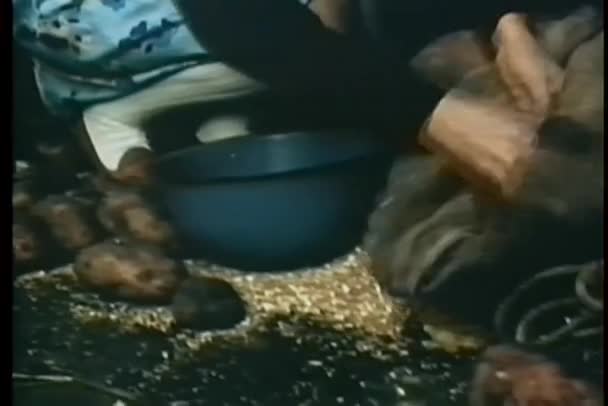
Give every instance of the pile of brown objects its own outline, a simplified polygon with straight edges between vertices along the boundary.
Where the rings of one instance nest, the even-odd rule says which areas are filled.
[[[13,228],[14,276],[38,269],[48,270],[72,262],[74,272],[83,287],[99,293],[108,300],[121,300],[142,304],[172,304],[177,323],[188,327],[213,328],[229,327],[245,318],[244,304],[236,291],[226,282],[210,278],[190,278],[181,260],[182,254],[173,228],[146,196],[146,187],[129,182],[123,182],[105,175],[94,175],[83,173],[70,190],[48,193],[43,184],[46,178],[36,166],[30,166],[16,173],[13,185]],[[63,176],[56,170],[55,176]]]
[[[604,404],[601,394],[581,381],[569,378],[558,365],[541,356],[522,351],[512,347],[502,345],[488,348],[482,356],[473,376],[469,401],[470,406],[504,406],[508,405],[519,406],[537,405],[550,406],[599,406]]]

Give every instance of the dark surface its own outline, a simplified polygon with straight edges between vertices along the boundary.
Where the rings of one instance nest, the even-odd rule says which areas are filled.
[[[381,137],[397,136],[402,140],[413,140],[419,122],[440,96],[432,87],[412,76],[407,65],[407,59],[400,58],[367,40],[361,35],[340,35],[324,27],[316,15],[292,1],[282,2],[263,0],[212,0],[200,1],[180,0],[174,2],[181,9],[191,30],[213,55],[251,76],[267,84],[278,93],[298,96],[302,100],[301,107],[313,115],[329,112],[335,117],[342,117],[353,125],[381,130]],[[411,44],[420,47],[424,44]]]
[[[202,351],[191,351],[171,333],[167,336],[145,330],[128,333],[116,328],[116,324],[83,324],[70,313],[76,304],[95,309],[104,308],[94,296],[62,290],[34,291],[15,288],[13,338],[14,371],[19,373],[68,375],[136,395],[139,402],[125,402],[129,405],[165,405],[182,400],[184,406],[355,406],[394,406],[406,404],[434,406],[464,406],[474,366],[472,356],[450,356],[441,351],[430,350],[421,344],[427,337],[415,321],[408,325],[407,352],[397,356],[391,350],[381,351],[385,357],[377,358],[360,349],[361,337],[333,331],[317,324],[278,318],[270,331],[252,340],[252,345],[231,345],[213,346]],[[88,405],[111,405],[105,395],[86,391],[76,385],[50,384],[33,391],[23,387],[14,389],[21,406],[55,405],[51,400],[83,400]],[[580,356],[580,348],[570,352],[569,362],[587,370],[601,366],[602,354],[596,352],[591,359]],[[286,323],[297,335],[289,337],[282,335],[278,326]],[[48,401],[40,404],[40,397],[46,394]],[[64,401],[64,405],[81,405]],[[406,394],[400,397],[398,388]]]
[[[85,300],[66,297],[66,293],[45,295],[45,300],[32,300],[23,290],[17,289],[13,311],[19,321],[15,326],[14,371],[22,373],[67,375],[138,395],[138,402],[124,402],[128,405],[168,405],[172,402],[182,401],[184,406],[349,406],[397,405],[400,399],[431,406],[465,405],[466,384],[472,369],[470,357],[452,357],[441,352],[427,350],[420,343],[425,337],[418,327],[412,324],[413,340],[407,354],[381,360],[358,350],[360,339],[316,325],[293,325],[302,336],[286,337],[274,331],[257,338],[252,346],[235,345],[195,352],[171,344],[173,337],[144,331],[131,334],[118,331],[115,325],[84,326],[69,315],[68,303],[87,304]],[[19,406],[58,405],[108,405],[106,396],[98,393],[86,393],[75,385],[51,384],[29,394],[19,390]],[[47,392],[48,402],[39,403],[41,392]],[[404,389],[407,394],[400,397],[396,387]],[[292,323],[288,320],[277,320],[277,324]],[[63,403],[52,403],[52,400],[67,400]]]
[[[490,36],[501,14],[514,11],[543,16],[563,14],[582,4],[590,4],[603,9],[603,2],[596,0],[584,2],[577,0],[458,1],[438,0],[411,2],[399,0],[360,0],[359,9],[353,13],[358,21],[353,21],[354,32],[348,35],[341,35],[323,26],[318,17],[293,1],[253,0],[173,0],[184,15],[189,28],[214,56],[270,86],[276,92],[299,96],[302,108],[314,115],[330,112],[335,120],[339,115],[352,124],[382,130],[382,137],[396,136],[402,142],[413,142],[420,123],[442,95],[415,75],[409,67],[409,60],[430,42],[444,34],[463,29],[477,29]]]
[[[158,178],[161,183],[189,185],[211,182],[249,180],[277,175],[293,174],[331,166],[372,156],[386,153],[386,147],[374,139],[373,135],[366,132],[342,130],[337,131],[297,132],[251,137],[235,138],[189,148],[168,154],[160,158],[156,164]]]
[[[171,310],[178,326],[202,330],[225,329],[233,327],[246,318],[245,304],[238,293],[231,284],[221,279],[209,278],[190,278],[182,283],[174,297],[171,306]]]
[[[14,384],[13,391],[13,405],[18,406],[49,405],[75,405],[102,406],[113,406],[117,400],[117,397],[94,390],[75,383],[32,383],[22,382]]]
[[[374,142],[365,134],[297,133],[293,134],[224,141],[176,153],[159,161],[157,168],[160,186],[156,192],[163,202],[176,229],[193,254],[223,265],[246,270],[266,271],[285,270],[318,265],[345,253],[358,243],[366,225],[368,215],[376,201],[376,195],[382,188],[392,157],[382,144]]]

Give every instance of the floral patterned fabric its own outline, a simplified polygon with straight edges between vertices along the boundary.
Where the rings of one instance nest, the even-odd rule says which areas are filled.
[[[13,0],[13,27],[15,40],[26,49],[36,62],[36,76],[41,96],[46,105],[57,114],[66,115],[80,112],[88,105],[120,97],[193,65],[212,61],[206,50],[198,43],[184,23],[182,17],[170,0]]]

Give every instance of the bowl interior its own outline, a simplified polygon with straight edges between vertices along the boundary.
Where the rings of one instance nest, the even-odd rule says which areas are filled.
[[[168,154],[158,160],[156,164],[156,173],[160,182],[170,184],[187,184],[249,179],[316,169],[358,159],[386,151],[386,146],[371,134],[363,131],[344,131],[310,132],[297,132],[271,135],[239,137],[189,148]]]

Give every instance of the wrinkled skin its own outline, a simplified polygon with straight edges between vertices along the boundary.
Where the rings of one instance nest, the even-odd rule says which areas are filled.
[[[508,87],[514,104],[519,110],[530,112],[537,115],[545,116],[551,107],[552,98],[560,91],[563,80],[563,72],[561,68],[548,52],[535,38],[528,28],[526,16],[515,13],[508,13],[499,19],[493,39],[498,51],[495,60],[495,64],[502,80]]]
[[[559,366],[537,355],[532,354],[507,346],[496,346],[486,350],[476,368],[470,394],[470,406],[598,406],[603,404],[601,397],[582,382],[569,378],[560,370]]]
[[[549,116],[538,129],[539,143],[520,191],[512,202],[504,204],[479,194],[447,174],[428,156],[402,158],[393,168],[384,201],[371,216],[364,247],[371,257],[373,271],[386,289],[396,295],[416,299],[463,320],[490,327],[492,313],[499,300],[524,278],[542,269],[566,263],[584,262],[602,257],[603,197],[603,31],[578,47],[571,55],[566,66],[563,88]]]
[[[116,236],[127,237],[133,240],[157,246],[161,248],[168,249],[175,247],[174,232],[170,224],[162,219],[159,215],[138,193],[125,190],[113,190],[106,194],[101,201],[97,210],[98,219],[108,232]]]
[[[81,283],[116,298],[138,302],[164,304],[169,303],[186,273],[181,263],[167,257],[156,248],[142,244],[125,241],[112,240],[96,244],[81,251],[76,258],[74,265],[74,271]]]

